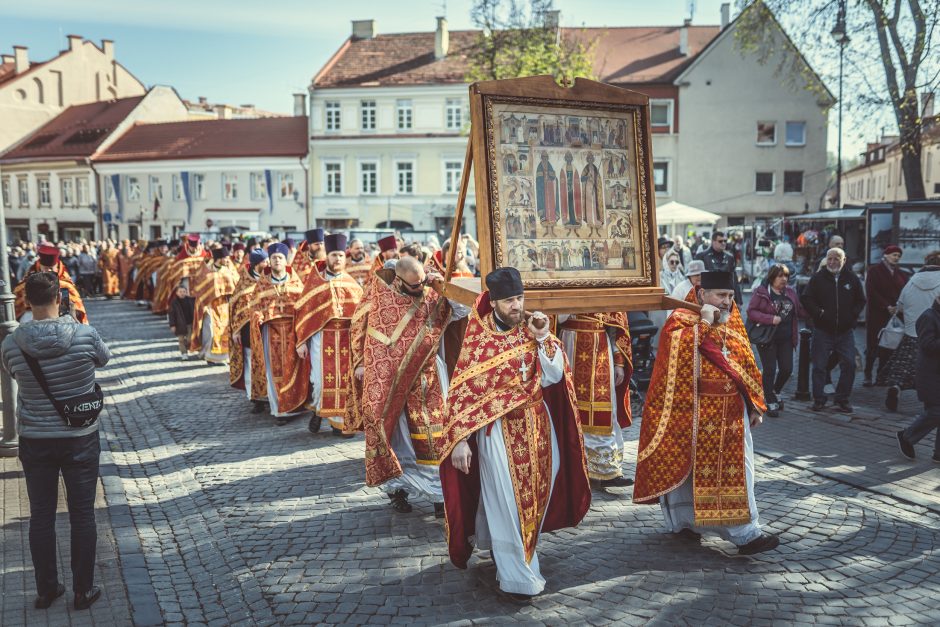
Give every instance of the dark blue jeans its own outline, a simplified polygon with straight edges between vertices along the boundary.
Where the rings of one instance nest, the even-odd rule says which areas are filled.
[[[812,359],[812,392],[814,400],[825,400],[826,396],[824,392],[828,362],[831,354],[838,355],[840,367],[840,377],[836,386],[835,401],[840,402],[848,402],[854,382],[856,367],[856,350],[853,332],[849,330],[839,334],[832,334],[814,327],[812,337],[811,349]]]
[[[940,428],[940,405],[929,405],[925,404],[923,413],[917,416],[911,424],[904,432],[904,439],[912,444],[916,444],[933,430]],[[940,430],[935,437],[934,452],[934,457],[940,457]]]
[[[781,339],[775,337],[771,343],[763,346],[758,345],[757,349],[761,360],[764,397],[767,403],[779,403],[778,395],[792,374],[793,366],[793,350],[792,339],[788,336]]]
[[[47,595],[55,591],[58,583],[55,524],[60,473],[64,480],[71,532],[71,565],[74,593],[85,593],[93,587],[96,546],[95,499],[99,468],[100,443],[98,431],[87,435],[73,438],[53,438],[49,439],[19,438],[19,457],[24,469],[30,506],[29,541],[38,594]]]

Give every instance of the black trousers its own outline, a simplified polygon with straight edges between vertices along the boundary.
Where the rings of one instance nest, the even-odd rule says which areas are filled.
[[[59,438],[43,439],[21,437],[19,441],[19,457],[24,469],[30,508],[29,541],[38,595],[48,595],[55,591],[59,582],[57,572],[55,523],[60,472],[64,480],[71,532],[71,567],[74,593],[85,593],[93,587],[97,537],[94,509],[99,467],[100,446],[99,433],[95,432],[87,435],[73,438]]]
[[[771,343],[764,346],[757,346],[762,366],[763,391],[766,403],[779,403],[778,394],[793,373],[793,347],[791,338],[775,339]]]

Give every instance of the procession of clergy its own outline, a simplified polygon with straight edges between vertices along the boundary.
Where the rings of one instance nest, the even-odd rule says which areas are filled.
[[[630,425],[631,342],[625,313],[602,313],[550,316],[525,311],[522,279],[516,268],[502,267],[485,276],[485,289],[471,309],[447,299],[435,288],[443,279],[445,257],[438,255],[423,263],[391,236],[381,240],[375,260],[368,259],[361,241],[313,229],[298,246],[276,240],[205,248],[196,234],[181,241],[174,255],[165,242],[151,242],[136,256],[124,296],[148,303],[161,316],[189,292],[195,300],[191,332],[180,340],[209,363],[229,363],[231,386],[243,390],[255,413],[269,410],[279,426],[310,411],[309,431],[318,434],[324,417],[337,437],[365,434],[365,473],[368,486],[382,486],[396,512],[411,513],[410,497],[430,500],[438,517],[445,517],[450,559],[465,569],[474,548],[489,550],[503,592],[523,598],[541,593],[545,585],[536,551],[539,534],[578,525],[590,507],[592,487],[630,486],[634,481],[623,476],[624,428]],[[752,430],[765,411],[760,375],[736,304],[730,273],[709,272],[685,299],[701,305],[701,311],[675,309],[665,323],[642,417],[633,495],[634,503],[660,504],[667,530],[680,541],[698,542],[703,532],[715,532],[747,555],[776,548],[779,538],[760,529],[755,499]],[[73,316],[88,323],[81,300],[52,247],[42,247],[34,271],[56,271],[69,293]],[[18,319],[29,309],[20,289],[16,302]]]

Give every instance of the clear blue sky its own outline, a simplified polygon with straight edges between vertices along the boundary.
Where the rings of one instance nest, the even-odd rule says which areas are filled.
[[[13,45],[27,45],[32,60],[46,60],[67,46],[66,34],[78,34],[99,43],[102,38],[115,40],[117,59],[147,85],[161,84],[174,86],[182,97],[193,100],[203,95],[213,102],[254,105],[265,110],[288,113],[292,110],[292,92],[304,92],[312,77],[350,33],[350,20],[375,18],[378,33],[433,30],[436,16],[445,13],[443,0],[410,0],[395,2],[388,0],[225,0],[0,0],[0,50],[11,55]],[[690,15],[690,0],[554,0],[565,26],[677,25]],[[468,14],[473,0],[446,0],[446,13],[451,29],[473,28]],[[721,0],[695,0],[694,24],[719,24]],[[861,143],[846,136],[846,155],[851,155]],[[830,133],[830,149],[835,150],[835,133]]]

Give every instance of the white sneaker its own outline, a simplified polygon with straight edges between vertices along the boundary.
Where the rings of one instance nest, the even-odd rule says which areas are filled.
[[[826,384],[824,387],[824,393],[830,395],[835,394],[835,388],[833,384]]]

